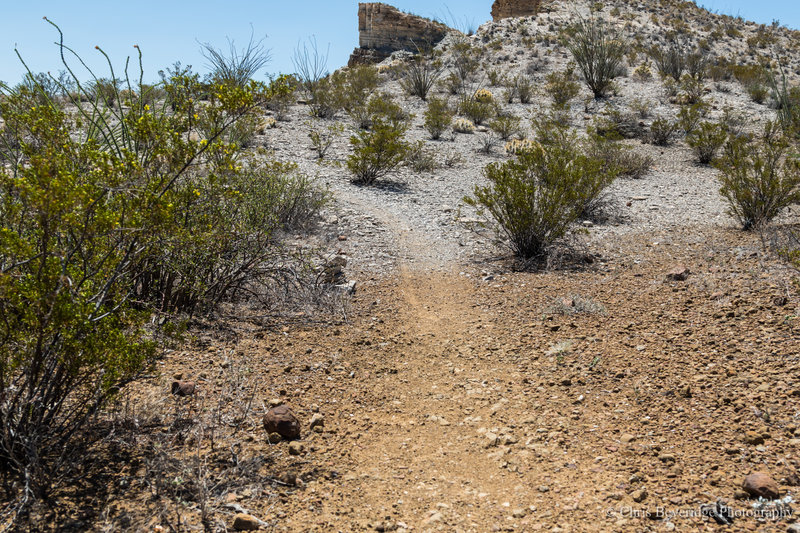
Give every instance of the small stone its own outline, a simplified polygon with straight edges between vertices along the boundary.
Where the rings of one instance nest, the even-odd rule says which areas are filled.
[[[544,493],[546,493],[550,491],[549,487],[545,485],[542,485],[538,487],[538,491]]]
[[[674,455],[670,454],[662,454],[658,456],[659,460],[664,463],[674,463],[676,460]]]
[[[260,529],[260,521],[256,518],[250,515],[241,513],[235,515],[233,523],[232,528],[237,531],[254,531]]]
[[[748,475],[744,480],[742,487],[750,496],[755,498],[760,497],[770,500],[777,499],[780,495],[780,490],[778,484],[767,474],[760,472],[756,472]]]
[[[764,443],[764,439],[762,435],[754,431],[747,431],[744,437],[745,443],[752,445],[760,445]]]
[[[690,270],[684,266],[680,265],[674,267],[666,276],[667,281],[684,281],[688,278],[690,274]]]
[[[290,455],[294,456],[298,456],[302,455],[305,451],[305,447],[303,444],[296,441],[289,443],[288,451]]]
[[[276,444],[282,441],[283,440],[282,436],[279,433],[275,432],[271,432],[273,433],[269,433],[267,438],[268,442],[272,444]]]
[[[623,434],[620,438],[620,441],[624,443],[630,443],[635,441],[636,437],[632,434],[626,433],[627,434]]]
[[[515,518],[521,518],[525,517],[528,513],[528,510],[524,508],[518,508],[513,510],[512,515]]]
[[[322,428],[325,424],[325,416],[319,413],[315,413],[311,418],[309,425],[312,430],[318,427]]]
[[[427,519],[423,521],[423,524],[428,524],[432,523],[441,522],[444,520],[444,516],[439,512],[434,512],[434,513],[430,515]]]
[[[176,396],[181,397],[186,397],[194,395],[196,390],[196,386],[194,382],[190,381],[185,381],[177,380],[172,383],[171,388],[171,393]]]
[[[787,528],[787,533],[800,533],[800,524],[790,524]]]
[[[635,502],[640,503],[644,501],[647,498],[648,494],[646,490],[647,489],[642,488],[633,492],[631,496]]]
[[[278,432],[282,437],[290,439],[300,438],[300,425],[297,418],[289,407],[285,405],[282,405],[271,409],[265,414],[263,421],[264,427],[267,433]]]

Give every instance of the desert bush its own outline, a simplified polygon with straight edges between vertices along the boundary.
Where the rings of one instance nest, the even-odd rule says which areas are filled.
[[[7,165],[0,167],[0,408],[0,474],[7,489],[18,498],[19,508],[44,496],[63,479],[62,474],[97,434],[84,431],[94,415],[126,384],[141,375],[157,353],[157,341],[169,331],[154,313],[192,313],[233,297],[270,276],[266,261],[279,255],[275,244],[280,228],[309,218],[319,199],[315,186],[291,165],[246,158],[237,148],[223,141],[226,131],[241,118],[252,116],[264,101],[264,86],[257,84],[214,83],[209,92],[196,75],[185,74],[167,79],[163,87],[169,99],[157,107],[134,99],[131,106],[107,108],[87,97],[91,87],[77,82],[76,103],[86,97],[91,103],[66,114],[55,105],[30,106],[30,93],[2,90],[0,112],[12,132],[25,142],[0,143],[0,152]],[[192,131],[202,127],[207,132],[206,139],[193,139]],[[140,94],[144,87],[127,79],[125,83]],[[108,99],[122,100],[118,92]]]
[[[343,73],[342,94],[342,105],[345,110],[360,128],[367,129],[371,128],[371,119],[375,106],[382,105],[374,100],[374,92],[378,85],[379,81],[377,70],[373,66],[362,65],[348,69]],[[394,105],[393,100],[385,95],[380,95],[388,105]]]
[[[602,162],[584,154],[574,133],[552,123],[546,126],[555,131],[540,133],[539,137],[553,140],[546,146],[536,142],[530,149],[520,151],[514,159],[503,163],[493,163],[484,168],[484,175],[489,182],[488,186],[475,186],[472,197],[465,198],[466,203],[490,214],[497,223],[499,231],[515,254],[525,260],[543,256],[556,241],[564,237],[588,204],[598,197],[604,188],[614,180],[615,175],[607,173]]]
[[[764,68],[760,65],[736,65],[732,68],[734,76],[745,89],[753,101],[760,104],[764,103],[769,95],[767,74]]]
[[[529,77],[521,74],[514,78],[513,83],[517,95],[521,104],[529,104],[534,92],[534,87],[532,82]]]
[[[653,46],[649,51],[649,56],[654,62],[659,73],[662,78],[671,78],[678,83],[686,72],[695,79],[701,79],[705,76],[708,65],[706,55],[700,50],[692,51],[689,46],[674,39],[668,46]]]
[[[705,87],[702,81],[688,74],[682,76],[679,84],[680,92],[680,99],[683,104],[696,104],[701,102],[705,91]]]
[[[580,88],[575,78],[573,69],[571,67],[561,72],[552,72],[546,76],[546,83],[544,88],[547,95],[552,99],[555,106],[560,108],[564,108],[579,94]]]
[[[452,60],[453,62],[451,70],[452,86],[455,88],[453,94],[459,94],[472,81],[479,69],[480,65],[480,61],[483,54],[483,48],[479,46],[474,46],[466,39],[462,38],[456,40],[452,47]]]
[[[348,157],[346,163],[348,168],[354,176],[352,180],[356,184],[371,185],[379,178],[398,168],[405,160],[409,150],[409,143],[403,138],[408,128],[407,122],[377,112],[371,119],[372,126],[371,130],[360,130],[349,139],[354,152]]]
[[[457,133],[467,134],[471,134],[475,132],[475,127],[474,123],[467,119],[460,118],[453,121],[453,131]]]
[[[269,63],[271,56],[270,51],[263,46],[263,39],[255,42],[252,32],[248,43],[243,49],[239,50],[233,41],[228,38],[228,51],[215,48],[209,43],[203,43],[201,52],[207,61],[210,73],[210,79],[215,83],[233,84],[242,87],[246,86],[254,77],[256,73]]]
[[[487,77],[489,81],[490,86],[496,87],[505,84],[506,79],[502,72],[498,70],[492,69],[487,72]]]
[[[453,119],[454,114],[447,100],[443,98],[431,97],[428,101],[428,105],[427,109],[424,113],[424,127],[435,141],[439,139],[443,133],[449,129]]]
[[[643,136],[644,131],[637,117],[633,114],[629,112],[624,113],[616,109],[611,109],[595,120],[593,127],[595,131],[599,136],[612,140],[628,139],[639,138]]]
[[[497,133],[502,140],[506,141],[513,136],[518,134],[521,132],[520,125],[520,118],[512,114],[502,113],[498,113],[495,119],[490,122],[489,126],[493,131]]]
[[[567,33],[566,45],[583,75],[585,82],[596,98],[602,98],[611,87],[614,78],[618,73],[623,61],[626,45],[620,36],[606,25],[602,20],[592,16],[587,19],[581,19],[576,23],[568,28]]]
[[[493,101],[483,98],[483,101],[479,100],[474,97],[463,97],[458,105],[458,109],[459,113],[468,118],[475,124],[480,125],[494,116],[496,107]]]
[[[688,145],[693,148],[700,164],[708,164],[712,162],[717,152],[724,144],[727,137],[727,131],[720,124],[704,121],[695,128],[687,135],[686,140]]]
[[[316,151],[318,160],[323,160],[336,138],[343,133],[344,127],[340,124],[334,123],[324,127],[319,127],[312,125],[308,134],[312,144],[312,148]]]
[[[437,169],[438,165],[435,151],[426,147],[424,141],[419,141],[409,145],[405,160],[407,165],[415,172],[431,172]]]
[[[346,76],[343,72],[335,72],[333,74],[317,80],[311,86],[308,103],[311,116],[324,119],[333,119],[345,106]]]
[[[299,85],[299,81],[294,76],[283,74],[271,78],[265,92],[265,104],[267,108],[274,112],[278,120],[286,120],[286,116],[289,108],[294,101]]]
[[[412,57],[404,64],[403,73],[400,83],[402,88],[410,95],[417,96],[425,101],[430,90],[435,84],[444,71],[445,67],[439,57],[439,53],[433,49],[419,49],[416,54]]]
[[[609,139],[601,135],[591,135],[586,145],[586,153],[591,157],[603,162],[605,169],[619,176],[634,179],[640,179],[649,171],[653,164],[653,159],[649,156],[638,154],[630,147]]]
[[[109,107],[109,108],[122,105],[121,80],[114,78],[101,78],[90,81],[87,96],[94,102]]]
[[[677,123],[665,118],[661,117],[654,120],[650,126],[649,139],[651,143],[657,146],[669,146],[678,127]]]
[[[800,161],[794,153],[790,153],[790,144],[776,123],[767,123],[761,136],[755,140],[739,137],[729,139],[716,163],[716,167],[720,170],[721,193],[728,204],[730,213],[741,225],[744,230],[758,229],[771,221],[786,207],[800,202]]]
[[[639,98],[632,100],[630,108],[640,119],[644,119],[649,117],[651,113],[653,106],[653,102]]]
[[[701,101],[693,104],[682,106],[678,113],[677,127],[682,131],[684,135],[688,135],[693,132],[702,119],[708,114],[708,106],[705,102]]]

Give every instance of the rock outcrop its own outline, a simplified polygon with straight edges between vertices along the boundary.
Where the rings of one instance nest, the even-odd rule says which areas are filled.
[[[492,17],[495,22],[505,18],[535,16],[539,11],[541,0],[495,0],[491,12]]]
[[[381,3],[359,3],[358,17],[359,25],[359,46],[352,54],[348,65],[379,62],[398,50],[416,51],[418,47],[432,45],[438,43],[451,30],[446,25],[418,16],[402,12],[392,6]]]

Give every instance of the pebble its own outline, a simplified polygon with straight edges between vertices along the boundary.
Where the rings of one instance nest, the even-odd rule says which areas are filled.
[[[261,521],[249,514],[240,513],[235,515],[233,521],[232,528],[237,531],[254,531],[260,529]]]

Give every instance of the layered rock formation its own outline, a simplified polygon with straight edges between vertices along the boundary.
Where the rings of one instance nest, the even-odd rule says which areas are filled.
[[[516,17],[524,17],[536,15],[540,9],[541,0],[495,0],[491,12],[494,21],[498,21],[502,19]]]
[[[359,23],[359,46],[353,53],[348,64],[371,63],[380,61],[387,57],[394,51],[403,50],[415,51],[419,47],[437,44],[451,29],[443,24],[415,15],[404,13],[389,5],[381,3],[359,3],[358,17]]]

